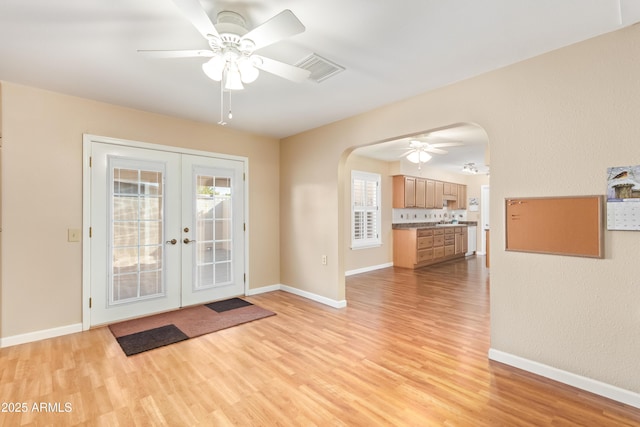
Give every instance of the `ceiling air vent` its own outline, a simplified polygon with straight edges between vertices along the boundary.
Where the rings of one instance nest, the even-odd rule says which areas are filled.
[[[345,70],[345,68],[326,59],[314,53],[295,64],[298,67],[310,71],[309,79],[318,83],[319,83]]]

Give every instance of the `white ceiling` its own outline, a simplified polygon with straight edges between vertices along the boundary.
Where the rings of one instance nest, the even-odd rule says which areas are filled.
[[[293,64],[314,52],[346,67],[345,71],[321,83],[308,81],[298,84],[264,73],[244,90],[232,94],[233,120],[226,126],[263,135],[284,137],[341,119],[622,27],[640,20],[640,2],[633,0],[345,0],[219,0],[201,0],[211,17],[221,10],[232,10],[244,15],[250,27],[255,27],[284,9],[291,9],[306,27],[306,32],[260,50],[260,54]],[[1,0],[0,5],[0,79],[140,109],[213,123],[219,121],[219,86],[204,75],[200,67],[204,60],[199,58],[163,60],[145,58],[136,53],[137,49],[207,49],[207,43],[170,0]]]
[[[353,154],[390,162],[400,161],[407,162],[404,156],[408,153],[410,141],[415,138],[420,138],[420,141],[431,144],[448,143],[459,143],[459,146],[446,146],[439,149],[445,150],[447,154],[431,154],[431,159],[422,167],[439,169],[454,173],[463,174],[461,170],[464,164],[474,163],[480,174],[487,174],[491,171],[485,161],[485,154],[488,144],[487,136],[483,128],[470,124],[459,124],[447,128],[403,137],[355,149]]]

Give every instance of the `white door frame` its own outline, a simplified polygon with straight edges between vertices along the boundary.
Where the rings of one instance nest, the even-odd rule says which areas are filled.
[[[127,140],[89,134],[83,134],[83,194],[82,249],[82,328],[87,331],[90,327],[90,314],[91,278],[90,270],[91,262],[90,238],[91,216],[91,155],[93,143],[101,143],[169,152],[238,161],[242,162],[244,166],[244,210],[243,215],[246,228],[244,235],[244,267],[246,278],[244,285],[244,294],[246,295],[250,285],[249,268],[248,233],[250,229],[249,224],[249,204],[248,177],[249,161],[247,157],[236,156],[170,146],[160,145],[137,141]]]
[[[490,185],[481,185],[481,225],[480,229],[481,234],[480,251],[476,253],[479,255],[486,255],[487,251],[486,242],[486,230],[488,230],[490,226],[490,213]]]

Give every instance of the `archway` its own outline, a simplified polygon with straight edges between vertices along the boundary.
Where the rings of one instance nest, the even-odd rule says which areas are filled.
[[[464,220],[480,225],[475,229],[475,242],[482,242],[481,211],[481,187],[489,184],[489,169],[490,159],[488,135],[482,127],[473,123],[456,123],[449,125],[353,147],[345,151],[340,161],[339,194],[340,202],[340,240],[345,276],[393,266],[392,228],[394,223],[408,221],[406,215],[419,216],[414,221],[438,221],[443,209],[397,209],[392,206],[392,175],[412,175],[465,184],[469,189],[465,198],[474,202],[465,209]],[[353,239],[351,177],[353,171],[362,171],[378,174],[382,177],[380,209],[381,219],[380,223],[381,240],[379,245],[362,248],[354,248],[352,243]],[[425,163],[417,164],[407,161],[406,156],[411,139],[428,135],[439,142],[448,141],[460,143],[442,148],[448,153],[433,154],[431,160]],[[462,166],[474,162],[477,173],[462,172]]]

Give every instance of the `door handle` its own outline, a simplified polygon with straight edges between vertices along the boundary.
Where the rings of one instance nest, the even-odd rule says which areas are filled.
[[[167,244],[175,245],[177,243],[177,239],[171,239],[173,240],[166,241],[166,245]]]
[[[183,241],[184,244],[188,244],[194,242],[196,242],[196,240],[190,240],[189,238],[185,238]]]

